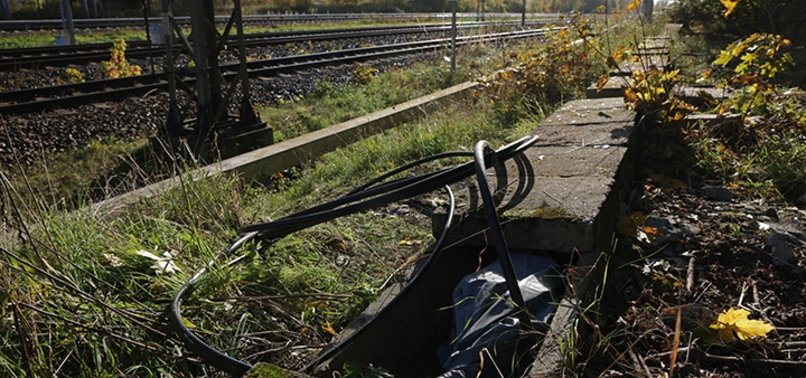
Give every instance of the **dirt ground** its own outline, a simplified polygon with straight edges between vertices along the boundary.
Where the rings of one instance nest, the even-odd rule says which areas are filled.
[[[601,308],[606,325],[601,328],[602,338],[588,367],[604,376],[767,377],[806,376],[806,210],[791,203],[759,198],[738,187],[720,186],[711,174],[694,169],[691,152],[683,141],[679,129],[649,127],[626,217],[620,219],[619,230],[623,236],[622,251],[632,256],[627,264],[618,267],[613,281],[618,287],[616,298],[608,298]],[[749,337],[741,326],[726,325],[725,310],[746,310],[750,320],[761,321],[774,327],[766,336]],[[746,322],[751,328],[763,323]]]

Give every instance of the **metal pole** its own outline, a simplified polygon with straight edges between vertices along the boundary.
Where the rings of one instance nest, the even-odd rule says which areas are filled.
[[[172,10],[171,0],[162,0],[162,30],[163,36],[162,41],[164,45],[166,54],[163,69],[169,88],[169,110],[166,123],[169,136],[173,138],[178,138],[183,131],[182,118],[178,108],[177,99],[177,91],[173,51],[174,40],[173,39],[173,30],[171,26]]]
[[[523,0],[522,13],[522,20],[521,24],[524,29],[526,25],[526,0]]]
[[[449,0],[452,5],[452,15],[451,38],[451,63],[450,76],[451,82],[453,82],[456,68],[456,48],[457,26],[457,6],[458,0]]]
[[[97,13],[97,1],[95,0],[87,0],[87,4],[89,13],[89,18],[97,18],[98,14]]]
[[[239,74],[242,91],[242,98],[240,110],[240,121],[251,126],[258,123],[257,116],[251,104],[251,98],[250,85],[247,72],[247,64],[243,26],[243,18],[240,0],[234,0],[236,23],[236,28],[239,47]]]
[[[145,32],[146,34],[146,40],[148,51],[148,58],[150,69],[152,74],[156,72],[153,57],[152,51],[152,47],[149,18],[151,11],[150,0],[143,0],[142,3]]]
[[[68,41],[68,45],[73,45],[76,43],[75,36],[75,30],[73,21],[72,4],[72,0],[60,0],[61,8],[62,20],[63,26],[63,30],[67,33]]]
[[[11,19],[11,13],[9,4],[8,0],[0,0],[0,19],[5,20]]]
[[[193,56],[196,67],[196,88],[197,116],[194,134],[195,140],[191,140],[191,148],[195,154],[201,153],[207,134],[211,131],[212,127],[213,108],[211,101],[210,71],[208,67],[208,46],[206,42],[207,27],[205,22],[206,14],[203,2],[208,2],[209,0],[191,1],[191,18],[193,49]]]

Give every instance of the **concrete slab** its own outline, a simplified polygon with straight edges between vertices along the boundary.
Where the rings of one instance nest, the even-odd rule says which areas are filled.
[[[597,84],[594,83],[586,89],[586,97],[590,99],[596,98],[619,97],[623,97],[623,89],[631,83],[632,79],[628,76],[610,76],[606,84],[601,88],[597,88]]]
[[[629,184],[629,178],[618,178],[632,172],[625,160],[634,123],[634,113],[625,110],[621,98],[575,100],[565,105],[538,125],[533,132],[541,137],[538,143],[524,152],[521,156],[506,163],[500,172],[489,171],[488,180],[495,189],[499,212],[508,245],[512,248],[561,252],[596,251],[603,247],[605,224],[614,218],[617,179],[624,185]],[[466,238],[488,227],[481,208],[482,204],[478,196],[475,180],[466,180],[457,191],[457,213],[460,218],[448,241],[473,245],[486,244],[484,234]],[[433,224],[435,234],[440,232],[447,217],[445,213],[436,212]]]
[[[538,127],[535,132],[542,138],[535,144],[538,146],[558,146],[566,145],[570,146],[609,145],[626,145],[629,137],[633,129],[633,125],[625,123],[630,119],[620,119],[616,122],[608,122],[573,125],[547,125]]]
[[[540,123],[540,127],[555,125],[559,125],[563,126],[574,125],[613,124],[617,124],[624,125],[626,122],[631,124],[634,118],[634,113],[625,109],[624,103],[622,97],[610,97],[608,98],[599,98],[591,100],[577,101],[570,102],[559,109],[545,119]],[[551,140],[543,135],[542,139],[547,140]]]

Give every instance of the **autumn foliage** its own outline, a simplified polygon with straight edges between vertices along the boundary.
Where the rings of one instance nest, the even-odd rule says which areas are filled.
[[[111,79],[133,76],[138,76],[142,74],[141,66],[129,64],[125,56],[126,46],[125,40],[121,39],[117,39],[113,41],[113,45],[110,51],[111,56],[110,60],[101,62],[104,77]]]
[[[596,65],[601,64],[592,48],[591,29],[587,19],[576,12],[566,19],[560,19],[565,22],[562,28],[556,29],[543,40],[518,55],[513,56],[515,62],[511,66],[497,72],[485,82],[486,88],[493,98],[505,103],[512,99],[524,102],[528,108],[530,104],[539,102],[548,103],[555,102],[571,95],[580,88],[584,87],[595,78]]]

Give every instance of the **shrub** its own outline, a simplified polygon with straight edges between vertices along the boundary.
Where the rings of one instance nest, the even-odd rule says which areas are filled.
[[[85,76],[83,72],[76,68],[72,67],[65,68],[65,73],[68,82],[73,84],[80,83],[85,81]]]
[[[110,49],[111,57],[109,61],[103,61],[101,64],[103,71],[104,77],[112,79],[133,76],[138,76],[142,74],[141,66],[129,64],[125,56],[126,46],[125,40],[121,39],[117,39],[113,41],[113,47]]]
[[[525,105],[527,109],[534,111],[537,103],[552,103],[574,94],[583,88],[596,77],[597,69],[604,66],[604,61],[597,58],[592,45],[590,23],[579,14],[572,14],[564,28],[557,30],[546,36],[544,40],[520,54],[511,56],[515,60],[512,66],[497,72],[489,78],[485,79],[484,83],[488,93],[502,104],[507,104],[502,111],[504,115],[512,113],[521,105]]]

